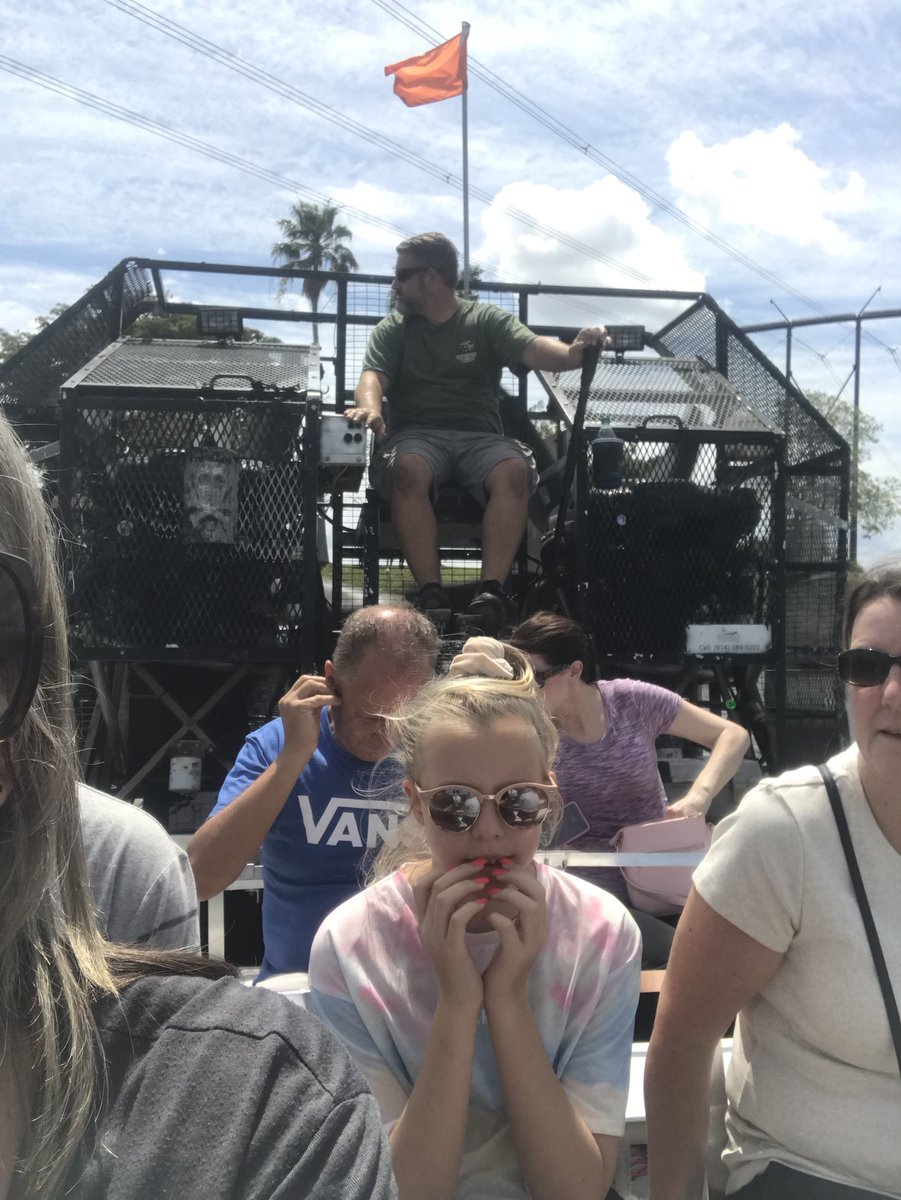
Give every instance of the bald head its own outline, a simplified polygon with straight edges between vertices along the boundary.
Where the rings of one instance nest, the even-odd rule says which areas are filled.
[[[377,652],[388,670],[415,664],[417,671],[426,666],[430,673],[434,671],[438,651],[439,641],[434,625],[420,612],[405,602],[367,606],[357,610],[348,617],[339,635],[332,660],[335,672],[340,677],[351,674],[371,652]]]
[[[426,617],[406,603],[366,606],[351,615],[342,627],[332,660],[325,665],[326,676],[331,678],[340,702],[332,707],[332,716],[336,738],[348,750],[363,760],[374,761],[389,751],[384,717],[402,701],[419,691],[434,674],[438,645],[437,633]]]

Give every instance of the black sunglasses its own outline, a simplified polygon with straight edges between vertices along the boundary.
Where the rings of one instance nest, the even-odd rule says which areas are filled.
[[[557,789],[552,784],[519,783],[508,785],[493,794],[482,793],[478,789],[465,785],[449,784],[431,789],[421,789],[414,783],[418,796],[427,801],[430,815],[435,825],[446,832],[463,832],[473,828],[480,814],[483,804],[489,801],[496,803],[499,814],[506,824],[515,829],[526,829],[540,826],[549,813]]]
[[[548,680],[565,672],[573,664],[567,663],[558,666],[542,669],[537,669],[533,668],[533,674],[536,685],[539,689],[543,688]]]
[[[0,738],[9,736],[18,730],[34,697],[41,667],[43,639],[41,606],[31,570],[25,559],[0,551]]]
[[[901,665],[901,655],[893,656],[885,652],[870,648],[855,648],[842,651],[838,657],[838,672],[844,683],[860,687],[872,687],[884,683],[893,665]]]
[[[404,283],[417,274],[423,273],[431,268],[425,266],[416,266],[396,269],[394,273],[394,278],[397,282]]]

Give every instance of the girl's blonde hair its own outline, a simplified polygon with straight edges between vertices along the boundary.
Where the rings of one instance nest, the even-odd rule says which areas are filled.
[[[514,678],[448,675],[434,680],[387,717],[393,749],[389,757],[396,768],[394,778],[417,780],[422,762],[422,745],[426,734],[433,729],[454,721],[484,729],[486,737],[492,725],[502,719],[519,718],[535,731],[548,772],[553,764],[558,742],[556,729],[540,698],[528,658],[514,647],[504,646],[506,660],[513,666]],[[422,826],[409,811],[384,842],[372,865],[370,877],[373,881],[385,877],[403,865],[429,860],[430,854]],[[561,804],[556,796],[554,808],[542,827],[549,837],[559,822]]]

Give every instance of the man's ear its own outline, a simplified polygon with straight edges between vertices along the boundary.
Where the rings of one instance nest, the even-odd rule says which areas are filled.
[[[418,792],[410,780],[405,779],[402,784],[403,789],[410,803],[410,811],[414,818],[422,825],[423,821],[422,804]]]

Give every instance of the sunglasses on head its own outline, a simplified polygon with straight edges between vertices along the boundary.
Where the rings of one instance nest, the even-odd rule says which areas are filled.
[[[860,687],[871,687],[884,683],[893,665],[901,665],[901,655],[893,656],[885,652],[870,648],[855,648],[842,651],[838,657],[838,672],[844,683]]]
[[[466,785],[449,784],[430,789],[422,789],[414,784],[419,797],[427,802],[431,818],[435,826],[446,832],[463,832],[472,828],[480,815],[483,804],[490,801],[496,804],[500,816],[506,824],[515,829],[526,829],[540,826],[549,813],[556,789],[552,784],[523,783],[510,784],[491,795]]]
[[[25,560],[8,553],[0,552],[0,738],[8,737],[18,730],[33,700],[40,672],[43,640],[41,606],[30,567]]]
[[[396,269],[394,273],[394,278],[397,282],[404,283],[417,274],[426,272],[430,267],[422,266],[409,267]]]
[[[539,689],[543,688],[548,680],[565,672],[573,664],[568,663],[543,669],[537,669],[533,668],[533,674],[536,685]]]

